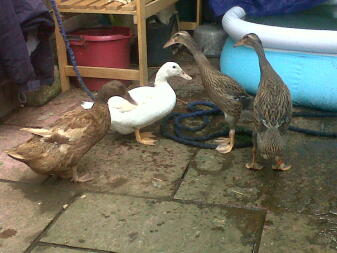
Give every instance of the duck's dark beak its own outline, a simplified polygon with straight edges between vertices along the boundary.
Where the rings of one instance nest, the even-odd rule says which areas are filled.
[[[171,39],[166,42],[163,47],[164,48],[166,48],[176,43],[174,39],[171,38]]]
[[[187,74],[187,73],[183,71],[180,73],[180,77],[181,77],[187,80],[191,80],[193,78]]]
[[[122,97],[127,100],[131,103],[135,105],[137,105],[137,102],[135,101],[134,100],[130,95],[129,92],[126,92],[124,96]]]
[[[246,40],[242,39],[240,40],[233,45],[233,47],[236,47],[241,46],[245,44],[245,41]]]

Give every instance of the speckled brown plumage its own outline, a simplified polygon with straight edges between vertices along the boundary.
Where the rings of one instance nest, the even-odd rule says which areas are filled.
[[[258,169],[262,168],[256,163],[256,151],[265,159],[276,159],[276,164],[275,169],[284,170],[291,168],[285,165],[281,158],[285,146],[284,139],[284,135],[285,135],[291,120],[292,110],[291,96],[288,88],[280,77],[272,67],[266,58],[264,52],[261,41],[256,34],[248,34],[241,39],[236,45],[248,45],[253,47],[258,55],[260,67],[261,75],[259,86],[254,102],[253,108],[254,128],[253,143],[254,141],[253,156],[253,162],[246,166],[253,169]]]
[[[163,46],[166,47],[178,43],[185,45],[193,55],[201,74],[202,82],[209,97],[225,114],[225,119],[230,128],[230,138],[222,138],[222,144],[218,146],[217,150],[222,153],[227,153],[231,151],[234,145],[235,128],[243,109],[248,108],[252,101],[252,99],[239,84],[235,80],[228,76],[223,74],[211,65],[208,60],[198,47],[194,40],[188,33],[183,31],[174,34],[168,42]]]
[[[86,153],[99,141],[104,137],[110,127],[111,122],[110,115],[107,103],[108,98],[116,95],[123,96],[131,102],[134,102],[129,96],[124,85],[117,81],[114,81],[104,85],[98,93],[97,99],[92,109],[86,110],[80,107],[65,114],[47,129],[26,128],[22,129],[35,135],[26,142],[12,149],[5,151],[9,156],[28,165],[34,171],[39,174],[49,175],[54,174],[64,178],[71,178],[75,181],[81,181],[77,175],[77,164],[81,157]],[[82,181],[87,181],[88,178],[82,178]]]

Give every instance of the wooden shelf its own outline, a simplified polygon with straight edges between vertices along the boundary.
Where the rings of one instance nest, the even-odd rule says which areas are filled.
[[[135,16],[134,20],[137,24],[139,63],[139,69],[121,69],[113,68],[91,67],[79,66],[79,71],[83,77],[118,79],[129,80],[139,80],[141,85],[147,84],[148,80],[147,50],[146,31],[146,18],[157,13],[178,1],[179,0],[134,0],[126,4],[122,3],[122,0],[57,0],[57,3],[60,13],[81,13],[104,14],[116,14],[131,15]],[[68,63],[66,50],[63,39],[58,29],[55,29],[55,33],[58,59],[60,76],[62,91],[68,90],[70,86],[69,80],[69,76],[76,76],[72,68]]]
[[[59,0],[57,1],[60,12],[77,13],[92,13],[115,14],[136,15],[136,5],[135,0],[128,4],[124,4],[116,0]],[[143,0],[145,5],[146,18],[155,14],[178,1],[179,0]]]
[[[81,74],[81,76],[86,77],[115,79],[128,80],[138,80],[139,74],[139,70],[137,69],[127,69],[113,68],[97,67],[93,67],[79,66],[78,68]],[[76,75],[71,65],[67,65],[65,69],[65,71],[66,75],[71,76],[76,76]]]
[[[194,30],[200,25],[196,22],[188,22],[183,21],[179,22],[179,29],[182,30]]]

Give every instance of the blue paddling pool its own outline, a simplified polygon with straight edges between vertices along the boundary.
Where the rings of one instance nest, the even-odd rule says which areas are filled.
[[[226,41],[221,55],[220,64],[221,71],[235,79],[250,93],[255,94],[260,80],[260,72],[258,58],[255,52],[252,48],[243,47],[233,48],[234,40],[237,40],[245,34],[252,32],[256,33],[260,38],[265,48],[266,57],[277,72],[288,86],[290,90],[294,104],[329,111],[337,111],[337,31],[298,29],[256,24],[240,20],[244,15],[244,10],[239,7],[234,7],[226,13],[223,19],[223,26],[225,30],[231,37]]]

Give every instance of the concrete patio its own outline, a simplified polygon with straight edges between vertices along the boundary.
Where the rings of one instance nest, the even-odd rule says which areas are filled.
[[[248,170],[243,166],[251,157],[250,148],[235,149],[231,154],[223,155],[215,151],[186,146],[159,136],[159,124],[150,127],[160,139],[154,147],[136,144],[134,136],[122,136],[110,133],[82,158],[80,165],[80,173],[88,172],[96,178],[89,183],[77,184],[51,177],[38,176],[26,166],[6,156],[2,151],[30,138],[30,134],[18,130],[22,127],[39,127],[48,126],[65,112],[78,106],[87,96],[76,88],[60,95],[42,107],[25,107],[12,114],[0,127],[0,242],[0,253],[43,252],[52,253],[106,252],[129,253],[289,253],[328,253],[337,251],[337,139],[310,137],[290,131],[287,159],[293,168],[286,172],[276,172],[268,168],[257,172]],[[191,82],[177,78],[171,80],[179,98],[185,101],[207,99],[203,92],[198,71],[190,60],[180,60],[182,68],[194,78]],[[337,131],[337,119],[310,119],[294,118],[292,125],[327,131]],[[184,111],[184,105],[179,102],[176,111]],[[222,122],[219,116],[217,125]]]

